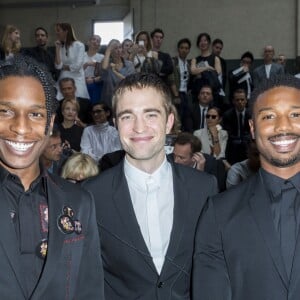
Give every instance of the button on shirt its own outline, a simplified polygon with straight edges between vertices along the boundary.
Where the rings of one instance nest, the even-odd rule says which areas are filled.
[[[161,166],[153,173],[151,174],[146,173],[138,169],[129,163],[127,159],[125,158],[124,170],[127,181],[135,214],[143,237],[147,247],[152,257],[153,261],[158,273],[160,273],[162,268],[169,243],[173,222],[174,199],[173,186],[173,178],[171,165],[165,159]]]
[[[15,245],[19,252],[19,258],[24,283],[27,289],[27,296],[29,298],[38,281],[44,265],[44,260],[37,256],[37,248],[39,244],[43,239],[47,239],[48,231],[48,212],[47,199],[45,189],[45,183],[46,179],[42,173],[31,185],[28,191],[24,191],[23,185],[18,177],[6,171],[4,168],[0,167],[0,181],[3,186],[5,198],[0,200],[8,202],[9,211],[7,212],[10,216],[16,233],[17,245]]]

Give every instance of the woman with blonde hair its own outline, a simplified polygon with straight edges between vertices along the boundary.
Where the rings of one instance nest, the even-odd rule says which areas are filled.
[[[0,60],[7,60],[14,57],[17,53],[19,53],[21,48],[20,35],[20,31],[16,26],[12,25],[6,25],[2,38],[0,52]]]
[[[56,31],[57,40],[55,43],[55,65],[56,69],[60,70],[60,75],[58,81],[63,78],[73,78],[75,82],[76,90],[76,96],[79,97],[89,99],[89,94],[86,86],[83,66],[84,64],[85,48],[84,44],[76,39],[72,26],[68,23],[57,23],[55,27]],[[58,86],[58,90],[57,99],[62,101],[63,97]]]
[[[99,169],[96,163],[89,155],[82,153],[74,153],[73,155],[69,157],[62,168],[61,177],[70,181],[70,182],[77,183],[82,181],[90,177],[95,176],[99,173]]]

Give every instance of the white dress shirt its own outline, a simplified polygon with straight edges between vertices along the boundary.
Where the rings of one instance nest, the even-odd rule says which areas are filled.
[[[160,274],[165,258],[170,239],[173,222],[174,199],[173,186],[173,178],[171,165],[165,159],[161,166],[153,173],[149,174],[142,171],[130,164],[125,157],[124,170],[128,184],[131,198],[135,214],[143,237],[147,247],[152,257],[155,266],[159,274]]]

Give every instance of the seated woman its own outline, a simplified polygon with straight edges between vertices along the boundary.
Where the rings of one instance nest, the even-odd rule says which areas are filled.
[[[75,153],[71,156],[70,156],[63,166],[61,174],[61,177],[70,181],[74,183],[78,183],[90,177],[95,176],[99,173],[99,169],[97,165],[93,159],[88,155],[83,153]]]
[[[79,109],[80,109],[79,104],[76,100],[72,99],[67,99],[62,102],[61,110],[63,118],[62,122],[57,124],[59,130],[61,134],[61,138],[64,143],[67,142],[72,150],[80,151],[80,146],[81,138],[83,131],[87,124],[82,123],[78,117]]]
[[[221,111],[218,107],[213,107],[208,110],[206,116],[207,124],[207,128],[203,128],[195,131],[194,134],[201,141],[202,147],[202,152],[208,154],[213,155],[216,159],[225,158],[225,153],[228,137],[227,131],[223,130],[220,124],[221,120]]]

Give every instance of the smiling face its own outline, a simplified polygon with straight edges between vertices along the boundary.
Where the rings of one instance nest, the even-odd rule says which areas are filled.
[[[253,112],[254,119],[250,121],[250,125],[252,136],[256,141],[257,147],[260,153],[260,158],[262,167],[269,172],[283,178],[289,178],[300,171],[300,90],[295,88],[287,87],[276,87],[261,94],[257,99],[254,105]]]
[[[126,90],[120,97],[117,103],[116,112],[116,122],[118,127],[120,138],[123,148],[126,152],[127,159],[136,167],[147,172],[151,172],[157,169],[162,162],[165,156],[164,143],[165,145],[165,135],[170,132],[174,121],[174,115],[170,114],[167,118],[165,108],[163,104],[164,100],[162,95],[152,87],[148,87],[142,89],[132,88],[132,90]]]
[[[28,177],[36,177],[39,173],[39,158],[45,147],[48,141],[48,136],[45,135],[45,130],[47,118],[47,112],[45,104],[45,96],[43,88],[40,82],[36,79],[32,77],[23,77],[11,76],[4,79],[0,80],[0,164],[9,171],[18,175],[22,179],[24,174]],[[53,126],[54,115],[51,120],[50,131]]]
[[[9,39],[10,39],[12,43],[18,43],[20,40],[20,31],[18,30],[13,31],[11,34],[10,32]]]

